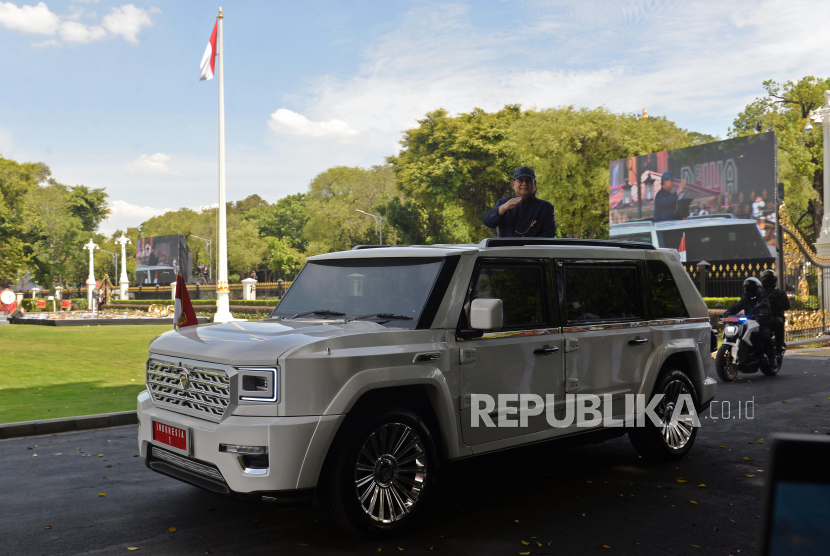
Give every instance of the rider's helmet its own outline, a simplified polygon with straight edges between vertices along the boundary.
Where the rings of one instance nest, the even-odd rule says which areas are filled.
[[[777,276],[774,270],[768,269],[763,271],[760,277],[760,280],[764,288],[769,289],[774,289],[777,285]]]
[[[747,298],[753,298],[759,293],[762,288],[762,282],[757,278],[753,277],[749,277],[744,281],[743,285],[743,289],[745,294]]]

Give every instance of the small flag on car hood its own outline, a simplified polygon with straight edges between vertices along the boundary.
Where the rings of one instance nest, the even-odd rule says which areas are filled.
[[[197,325],[198,323],[186,286],[185,282],[182,276],[177,274],[176,285],[174,323],[174,328]]]

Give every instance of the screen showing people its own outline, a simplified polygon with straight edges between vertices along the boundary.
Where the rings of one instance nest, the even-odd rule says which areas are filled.
[[[730,219],[756,222],[759,237],[772,254],[776,248],[775,225],[777,218],[776,175],[776,141],[774,131],[732,139],[612,161],[609,167],[609,214],[612,236],[619,235],[620,225],[625,224],[629,227],[636,222],[653,222],[655,230],[683,229],[688,234],[689,227],[659,224],[689,220]],[[659,245],[678,249],[680,245]],[[755,255],[737,258],[759,258]]]

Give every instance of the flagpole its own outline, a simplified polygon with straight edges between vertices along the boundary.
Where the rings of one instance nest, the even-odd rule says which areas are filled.
[[[217,58],[216,62],[218,83],[218,112],[219,158],[219,179],[218,224],[217,281],[216,285],[217,307],[213,322],[228,322],[235,320],[229,310],[229,292],[227,258],[226,191],[225,168],[224,84],[223,27],[223,16],[221,6],[218,14],[217,46]]]

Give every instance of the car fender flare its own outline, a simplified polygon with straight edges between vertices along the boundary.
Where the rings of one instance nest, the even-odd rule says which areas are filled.
[[[651,353],[640,389],[638,393],[647,395],[651,393],[664,364],[674,354],[684,354],[689,360],[690,379],[695,385],[699,385],[705,378],[703,371],[704,366],[702,361],[700,352],[694,338],[676,338],[667,342]]]
[[[449,459],[463,455],[456,453],[460,444],[452,395],[445,375],[439,368],[421,365],[404,366],[368,369],[355,374],[346,382],[334,397],[325,411],[323,415],[335,415],[348,413],[360,397],[369,391],[399,386],[426,385],[431,404],[437,418],[441,436],[443,451]]]

